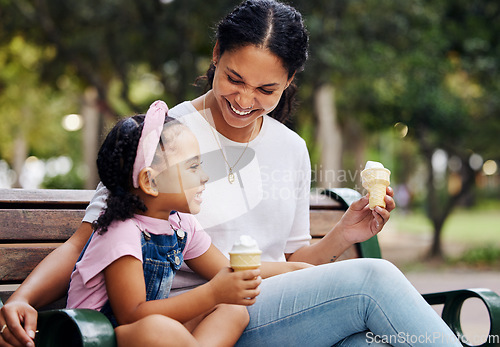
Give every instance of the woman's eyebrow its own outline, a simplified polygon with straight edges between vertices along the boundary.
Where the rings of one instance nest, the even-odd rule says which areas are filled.
[[[244,78],[242,76],[232,69],[228,67],[227,66],[227,70],[233,74],[235,75],[242,80],[244,80]],[[277,86],[280,84],[278,83],[268,83],[270,84],[265,84],[259,87],[270,87]]]

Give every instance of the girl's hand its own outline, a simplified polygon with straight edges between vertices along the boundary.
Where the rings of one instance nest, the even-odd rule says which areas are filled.
[[[374,210],[370,210],[368,204],[369,200],[367,195],[352,204],[346,212],[339,223],[342,229],[343,236],[346,241],[351,244],[364,241],[379,233],[390,218],[390,213],[396,206],[393,198],[394,193],[391,187],[387,187],[387,195],[385,196],[386,208],[376,206]]]
[[[235,304],[249,306],[254,304],[260,292],[259,285],[261,284],[262,280],[260,276],[260,269],[234,272],[231,268],[225,267],[219,271],[215,277],[207,283],[211,286],[216,304],[226,303],[227,304]]]

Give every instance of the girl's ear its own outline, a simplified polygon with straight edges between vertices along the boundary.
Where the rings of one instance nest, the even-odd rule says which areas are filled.
[[[152,196],[157,197],[159,193],[158,188],[154,180],[153,175],[153,171],[151,167],[146,167],[141,170],[138,176],[138,181],[140,189],[145,193]]]

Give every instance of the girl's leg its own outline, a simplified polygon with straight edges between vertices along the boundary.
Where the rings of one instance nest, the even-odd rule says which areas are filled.
[[[115,331],[118,347],[127,347],[146,346],[150,347],[161,346],[187,346],[200,346],[196,340],[182,324],[175,320],[162,315],[152,315],[130,324],[118,326]]]
[[[351,336],[359,341],[361,332],[366,337],[364,345],[388,341],[388,344],[396,346],[461,346],[449,328],[396,267],[382,259],[354,259],[292,272],[264,280],[256,304],[249,307],[250,323],[238,342],[237,346],[263,346],[286,345],[332,346],[340,342],[348,344]]]
[[[193,331],[193,335],[202,346],[212,346],[216,347],[233,346],[239,338],[247,325],[249,321],[249,315],[246,306],[232,305],[218,305],[215,309],[202,320]]]

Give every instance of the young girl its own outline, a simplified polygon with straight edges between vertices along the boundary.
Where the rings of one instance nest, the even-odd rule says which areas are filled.
[[[71,308],[88,308],[102,311],[116,327],[118,346],[136,346],[140,343],[148,346],[163,345],[187,346],[196,345],[230,346],[236,342],[249,320],[246,306],[254,303],[259,292],[260,270],[233,272],[229,269],[227,259],[210,243],[210,239],[190,213],[198,213],[202,200],[201,196],[208,178],[201,167],[198,142],[190,130],[177,121],[165,116],[168,107],[161,101],[157,101],[150,108],[146,116],[135,116],[121,121],[111,130],[100,149],[97,162],[100,178],[109,190],[107,208],[94,225],[95,231],[80,257],[71,277],[67,306]],[[208,283],[188,293],[167,299],[173,278],[183,260],[195,271],[208,279],[212,278]]]

